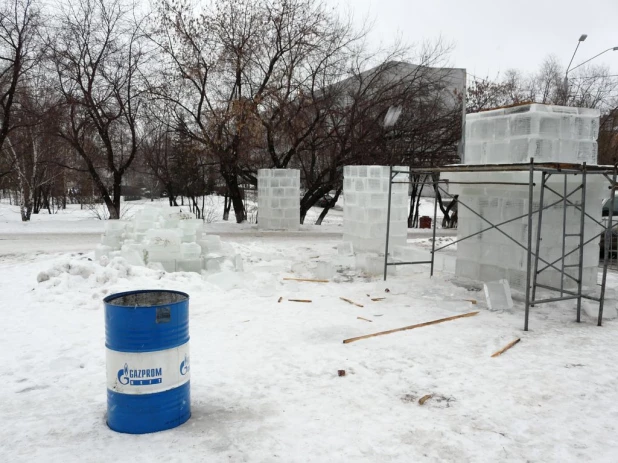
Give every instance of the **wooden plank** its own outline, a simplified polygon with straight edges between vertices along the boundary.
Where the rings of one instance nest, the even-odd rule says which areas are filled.
[[[517,338],[517,339],[511,342],[504,347],[490,356],[493,358],[499,356],[514,346],[522,340],[519,338]]]
[[[420,404],[418,405],[423,405],[426,401],[432,398],[433,396],[431,393],[420,398],[418,402]]]
[[[283,298],[284,297],[279,297],[278,301],[276,302],[281,303],[283,299]]]
[[[357,319],[362,320],[369,322],[372,322],[372,320],[367,319],[363,317],[357,316]]]
[[[291,281],[309,282],[326,283],[330,282],[329,280],[317,279],[297,278],[286,277],[282,280]]]
[[[363,308],[364,306],[353,301],[349,299],[342,297],[340,297],[340,299],[348,303],[356,306],[359,307]]]
[[[381,332],[371,334],[347,339],[343,341],[344,344],[349,343],[360,340],[369,338],[393,333],[417,328],[436,324],[457,319],[462,318],[474,316],[480,312],[476,311],[477,312],[472,312],[455,316],[445,318],[422,323],[399,328]]]
[[[312,303],[312,300],[300,299],[288,299],[288,301],[293,302]]]
[[[372,301],[376,302],[381,301],[387,299],[384,297],[378,297],[376,298],[371,298]]]

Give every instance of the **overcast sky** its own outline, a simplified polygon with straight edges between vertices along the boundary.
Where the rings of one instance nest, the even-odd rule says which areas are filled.
[[[482,77],[494,77],[498,73],[510,68],[515,68],[525,71],[535,71],[547,54],[554,54],[566,68],[581,34],[588,34],[587,40],[581,44],[574,60],[573,66],[611,47],[618,46],[618,0],[423,0],[327,0],[344,11],[347,5],[352,7],[355,20],[359,22],[365,17],[375,20],[371,38],[372,42],[389,41],[399,32],[407,44],[441,36],[455,45],[450,61],[451,66],[466,68],[469,73]],[[610,51],[593,61],[597,64],[606,64],[618,75],[618,51]]]

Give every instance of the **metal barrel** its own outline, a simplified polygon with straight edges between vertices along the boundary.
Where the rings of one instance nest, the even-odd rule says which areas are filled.
[[[189,297],[187,293],[167,290],[141,290],[114,294],[104,298],[105,311],[107,390],[107,424],[114,431],[135,434],[155,432],[179,426],[190,418]]]

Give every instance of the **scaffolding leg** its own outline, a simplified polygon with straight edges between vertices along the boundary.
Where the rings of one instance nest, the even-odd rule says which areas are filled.
[[[564,176],[563,205],[563,217],[562,244],[562,250],[561,254],[562,258],[561,262],[562,262],[560,278],[561,279],[560,286],[560,296],[562,297],[564,294],[564,277],[566,244],[566,232],[567,210],[567,188],[568,178],[566,174]]]
[[[393,169],[392,164],[389,168],[389,186],[388,193],[387,214],[386,235],[385,244],[384,267],[384,274],[383,278],[385,282],[387,278],[388,257],[389,249],[390,222],[391,214],[391,201],[392,191],[393,173]]]
[[[433,184],[434,188],[434,203],[433,226],[432,248],[431,253],[431,265],[430,276],[433,276],[434,269],[435,253],[436,231],[437,222],[436,224],[437,215],[438,193],[438,186],[436,178],[434,173],[434,180]]]
[[[532,258],[532,230],[534,187],[534,159],[530,158],[529,182],[528,215],[528,234],[527,257],[526,286],[525,309],[525,316],[524,331],[528,331],[528,327],[530,304],[531,288],[530,286]],[[538,208],[542,208],[541,204]]]
[[[580,231],[579,257],[578,268],[578,283],[577,313],[577,323],[581,322],[581,309],[583,274],[583,262],[584,240],[585,218],[586,192],[586,163],[583,163],[582,168],[582,189],[581,198],[582,204],[581,208]]]
[[[601,288],[598,317],[598,326],[602,326],[602,322],[606,284],[607,272],[609,259],[609,255],[611,251],[613,242],[613,223],[612,225],[615,194],[615,188],[618,171],[618,166],[614,165],[611,188],[610,201],[607,228],[605,233],[604,252],[604,258]]]
[[[548,177],[548,175],[543,171],[542,176],[540,192],[539,213],[537,228],[536,244],[534,266],[534,270],[532,278],[532,287],[531,306],[534,306],[534,301],[536,297],[537,280],[538,270],[538,265],[540,252],[541,230],[543,209],[544,197],[545,183]]]

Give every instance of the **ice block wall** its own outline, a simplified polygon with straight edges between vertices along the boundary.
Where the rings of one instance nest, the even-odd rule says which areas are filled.
[[[526,279],[527,254],[524,249],[495,229],[458,242],[457,250],[456,275],[482,281],[492,281],[505,278],[513,288],[525,289]],[[528,172],[508,173],[492,173],[491,181],[502,182],[522,182],[523,186],[483,185],[451,185],[455,194],[459,194],[462,201],[494,225],[527,214],[528,208]],[[563,224],[563,205],[561,203],[543,211],[543,218],[540,248],[540,257],[551,263],[562,256]],[[601,199],[606,192],[606,182],[590,175],[587,180],[585,211],[600,221],[601,217]],[[599,250],[597,238],[584,247],[583,268],[583,286],[595,288],[598,270]],[[460,204],[458,208],[458,240],[492,226]],[[528,233],[528,218],[525,216],[499,228],[520,243],[527,247]],[[579,234],[581,217],[577,208],[567,205],[565,234]],[[540,273],[538,282],[560,288],[560,275],[562,263],[553,264],[560,270],[550,268]],[[479,173],[449,173],[449,179],[454,182],[466,182],[479,181]],[[565,177],[556,175],[550,178],[546,185],[558,192],[563,192]],[[600,228],[587,218],[585,222],[584,241],[587,241],[599,232]],[[535,176],[533,211],[539,208],[541,173]],[[567,236],[565,244],[565,255],[579,245],[579,236]],[[581,183],[581,177],[569,176],[567,188],[570,192]],[[560,198],[546,189],[543,203],[548,206]],[[534,213],[532,230],[533,250],[536,243],[538,216]],[[579,253],[574,251],[565,261],[566,266],[578,263]],[[578,278],[578,267],[565,267],[565,273]],[[568,198],[574,203],[581,206],[581,196],[578,191]],[[564,277],[565,289],[574,288],[576,284],[572,279]],[[547,265],[539,261],[539,270]]]
[[[599,128],[600,112],[596,109],[532,104],[466,115],[465,148],[464,164],[494,164],[527,162],[532,158],[537,162],[583,163],[596,164],[598,151],[597,140]]]
[[[596,164],[599,111],[590,109],[537,105],[518,107],[492,111],[467,116],[465,159],[466,164],[504,164],[527,162],[533,157],[536,162],[583,163]],[[494,224],[525,215],[528,210],[528,172],[504,172],[490,172],[450,173],[445,176],[453,182],[498,182],[521,183],[521,185],[451,185],[451,194],[458,194],[461,202],[471,207],[480,217],[459,204],[458,210],[458,240],[491,226],[483,218]],[[483,281],[490,281],[505,278],[513,288],[526,289],[527,254],[523,248],[497,230],[491,230],[457,243],[456,275]],[[562,256],[563,234],[580,234],[581,213],[573,206],[566,207],[566,223],[563,228],[565,210],[561,202],[544,211],[539,256],[550,264]],[[606,181],[596,176],[587,176],[586,212],[596,219],[601,221],[601,201],[607,194]],[[595,287],[599,254],[598,238],[584,247],[583,264],[583,285],[591,288]],[[525,216],[499,228],[515,240],[527,247],[529,219]],[[539,275],[538,282],[559,288],[563,263],[559,262]],[[578,278],[578,268],[568,266],[578,264],[579,252],[572,252],[565,261],[565,273]],[[546,185],[561,194],[564,189],[564,175],[552,175]],[[539,209],[541,173],[535,173],[533,210]],[[593,237],[600,229],[587,217],[585,221],[584,242]],[[564,243],[566,254],[578,246],[580,236],[567,236]],[[581,185],[581,176],[567,175],[567,193]],[[559,199],[556,195],[545,189],[544,205],[551,205]],[[532,237],[535,247],[538,222],[538,214],[533,215]],[[577,205],[581,205],[581,192],[576,192],[568,198]],[[564,277],[565,288],[573,288],[576,284],[572,278]],[[545,267],[547,263],[539,262],[539,269]]]
[[[284,230],[292,231],[300,229],[300,171],[296,169],[258,169],[258,228],[265,230]]]
[[[384,253],[385,248],[389,182],[389,167],[383,166],[345,166],[344,171],[344,242],[351,242],[355,252],[371,252]],[[391,215],[389,235],[389,247],[402,246],[407,243],[408,183],[394,183],[392,187],[391,202]],[[409,167],[393,167],[394,171],[407,172],[401,174],[397,174],[396,181],[405,182],[409,181]]]

